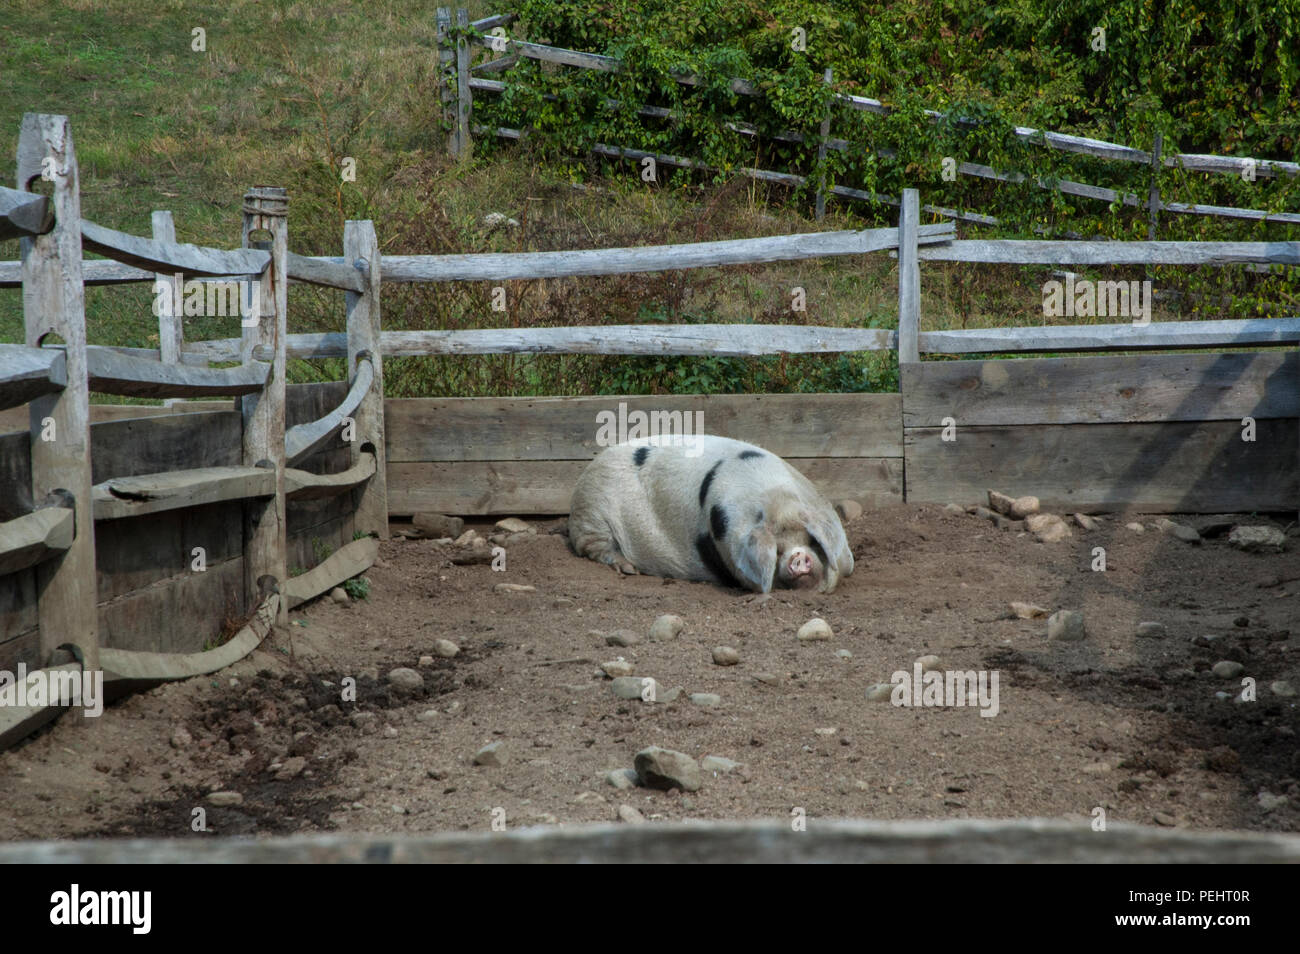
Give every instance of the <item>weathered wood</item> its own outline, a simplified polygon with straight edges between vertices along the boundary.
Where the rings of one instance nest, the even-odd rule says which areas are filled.
[[[221,501],[274,496],[276,481],[274,471],[268,468],[248,467],[184,469],[167,473],[113,479],[93,486],[95,520],[111,520],[164,511],[182,509]]]
[[[45,507],[26,515],[0,524],[0,575],[5,575],[36,565],[65,552],[73,543],[75,522],[74,511],[69,507]]]
[[[101,606],[142,590],[175,587],[192,578],[208,578],[217,565],[238,562],[242,568],[242,507],[239,499],[177,510],[162,510],[124,520],[101,520],[96,522],[97,600]],[[215,617],[203,626],[195,626],[194,608],[186,619],[191,629],[204,630],[203,639],[217,631],[226,616],[238,617],[243,613],[242,570],[234,577],[236,597],[228,607],[203,590],[196,591]],[[125,648],[162,648],[162,644],[150,644],[148,627],[140,627],[139,641],[120,643]],[[195,559],[201,556],[203,569],[197,569]],[[115,614],[114,622],[124,621]],[[218,586],[224,595],[226,586]]]
[[[506,14],[493,15],[473,22],[469,24],[472,29],[480,33],[487,32],[498,26],[506,26],[514,22],[518,19],[518,14],[514,13],[508,13]]]
[[[109,260],[83,260],[82,267],[83,285],[100,285],[139,282],[154,282],[155,273]],[[13,288],[22,286],[21,269],[21,261],[0,261],[0,288]]]
[[[1044,509],[1060,512],[1136,510],[1141,512],[1220,513],[1293,510],[1300,483],[1295,466],[1298,434],[1294,419],[1258,420],[1255,442],[1243,441],[1240,421],[966,427],[957,426],[955,441],[943,441],[941,428],[905,428],[907,498],[909,502],[969,504],[983,500],[989,487],[1014,496],[1037,495]]]
[[[456,42],[457,98],[457,113],[456,117],[457,135],[457,158],[470,158],[472,152],[472,141],[470,129],[470,119],[472,107],[472,93],[469,82],[470,47],[466,38],[460,36]],[[468,10],[459,7],[456,12],[458,27],[469,28]]]
[[[235,466],[240,464],[240,416],[236,411],[206,411],[195,413],[136,416],[106,420],[91,427],[92,468],[93,482],[100,483],[115,478],[205,467]]]
[[[244,566],[247,600],[256,602],[264,596],[268,578],[281,585],[286,578],[285,430],[288,255],[287,240],[288,195],[284,188],[257,185],[245,194],[242,244],[246,249],[252,245],[255,235],[270,234],[267,257],[259,281],[260,302],[257,325],[242,327],[241,363],[249,364],[255,348],[270,348],[271,376],[260,392],[242,397],[243,434],[242,462],[245,467],[269,464],[275,475],[274,492],[270,499],[246,502]],[[280,622],[287,622],[287,607],[280,605]]]
[[[1155,322],[1142,326],[1131,324],[1056,325],[1021,328],[960,329],[920,333],[920,350],[927,353],[958,354],[1000,352],[1042,352],[1243,347],[1300,342],[1300,318],[1275,319],[1234,319],[1175,322]]]
[[[364,453],[358,462],[347,470],[339,473],[322,475],[291,468],[286,468],[286,497],[291,500],[323,499],[339,495],[362,485],[376,474],[375,454]]]
[[[174,303],[182,300],[183,279],[174,274],[155,273],[154,294],[164,293],[166,305],[159,309],[159,349],[161,361],[166,364],[180,364],[184,345],[183,315],[177,313]],[[171,211],[155,210],[151,216],[151,226],[154,240],[166,244],[174,244],[176,240],[174,220]]]
[[[472,67],[472,73],[497,73],[507,70],[516,64],[519,58],[515,55],[507,55]],[[491,88],[480,86],[476,79],[471,76],[470,85],[472,89]],[[499,84],[502,88],[505,84]],[[494,90],[499,92],[504,90]]]
[[[355,377],[347,395],[342,403],[330,413],[315,421],[293,427],[285,435],[285,459],[290,464],[295,464],[316,451],[344,424],[344,419],[354,414],[374,382],[373,364],[366,358],[358,363]]]
[[[363,292],[365,288],[365,275],[357,269],[343,260],[324,257],[307,257],[288,252],[287,256],[288,274],[291,280],[309,284],[355,292]]]
[[[48,705],[35,706],[29,705],[0,705],[0,751],[6,749],[55,719],[72,703],[72,699],[61,697]],[[82,664],[73,662],[29,672],[24,682],[33,687],[38,681],[57,689],[63,689],[63,677],[82,673]]]
[[[409,515],[423,511],[451,514],[567,514],[572,490],[588,460],[399,463],[389,460],[388,477],[390,515]],[[853,498],[868,506],[883,506],[902,501],[902,458],[806,458],[789,460],[831,499]]]
[[[1225,265],[1243,263],[1300,264],[1300,242],[1138,242],[1007,240],[958,240],[945,244],[923,248],[920,252],[921,260],[1021,264],[1123,265]],[[1161,207],[1173,211],[1173,203]]]
[[[1230,420],[1300,417],[1300,352],[1175,355],[1117,355],[1046,359],[926,362],[901,368],[904,425],[908,427],[938,427],[950,416],[960,429],[965,426]]]
[[[308,572],[288,580],[280,589],[289,609],[293,608],[330,590],[334,587],[368,569],[373,565],[378,554],[379,541],[371,536],[354,541],[339,549],[324,561]]]
[[[450,121],[447,142],[447,153],[454,157],[458,154],[458,127],[455,115],[449,115],[449,108],[453,102],[454,92],[451,87],[455,58],[454,47],[450,39],[451,21],[451,8],[439,6],[435,11],[436,33],[436,46],[438,63],[436,71],[441,109],[440,122],[446,124]]]
[[[819,167],[824,163],[827,155],[831,110],[828,104],[819,128],[818,159]],[[824,177],[823,181],[819,183],[815,201],[815,219],[819,222],[824,220],[826,195]],[[827,67],[824,72],[823,81],[825,86],[830,86],[833,81],[833,68]]]
[[[0,240],[41,235],[50,231],[54,224],[53,209],[47,196],[0,186]]]
[[[346,297],[348,366],[358,375],[361,370],[361,359],[364,354],[372,372],[372,380],[355,411],[355,434],[348,450],[352,469],[361,466],[369,456],[374,462],[374,478],[366,483],[360,494],[354,519],[356,530],[388,539],[386,487],[386,436],[381,337],[381,304],[380,289],[382,265],[378,241],[372,221],[346,222],[343,241],[345,256],[363,267],[367,280],[367,289],[364,294],[349,293]]]
[[[920,275],[917,238],[920,226],[919,193],[914,189],[905,189],[899,218],[898,291],[898,359],[900,366],[919,361],[920,301]]]
[[[42,663],[63,643],[77,644],[87,669],[98,668],[97,618],[94,595],[95,565],[91,480],[84,289],[81,278],[82,240],[77,224],[80,220],[79,174],[68,117],[27,113],[23,118],[17,154],[17,188],[24,189],[45,172],[53,179],[55,227],[45,235],[21,238],[22,292],[26,345],[39,348],[51,334],[61,339],[66,361],[66,384],[58,393],[39,396],[30,403],[30,487],[34,499],[40,500],[57,491],[66,491],[74,500],[76,537],[61,558],[45,561],[36,568]]]
[[[653,414],[656,428],[682,434],[688,422],[694,434],[697,420],[705,433],[758,443],[774,454],[788,458],[849,457],[902,457],[899,421],[903,402],[899,394],[758,394],[750,395],[675,395],[525,398],[450,398],[388,399],[386,409],[389,461],[589,460],[603,449],[596,440],[603,437],[602,422],[612,423],[616,439],[620,417],[626,429],[636,423],[636,413]]]
[[[260,273],[266,265],[269,256],[263,251],[251,249],[227,251],[193,245],[163,242],[132,235],[81,219],[80,228],[84,247],[123,263],[153,272],[172,273],[178,272],[193,276],[243,276]]]
[[[881,229],[812,233],[674,245],[527,253],[494,253],[436,256],[384,256],[380,270],[383,282],[463,281],[498,281],[522,279],[622,274],[799,260],[826,256],[857,255],[898,247],[897,229]],[[949,242],[955,234],[951,224],[923,226],[917,231],[921,244]]]
[[[0,410],[23,405],[41,395],[58,393],[67,385],[66,359],[63,350],[0,343]]]
[[[184,572],[156,582],[99,605],[99,626],[103,648],[151,652],[195,652],[228,635],[230,623],[247,618],[249,611],[244,593],[243,558],[208,565],[205,572]],[[238,509],[233,507],[234,520],[238,522]]]
[[[1158,176],[1160,165],[1160,157],[1163,145],[1163,134],[1158,130],[1154,136],[1150,177],[1147,202],[1148,218],[1148,241],[1157,241],[1159,211],[1161,206],[1161,202]]]
[[[99,393],[151,398],[170,397],[209,397],[219,395],[240,395],[257,393],[264,387],[271,371],[271,364],[254,362],[231,368],[196,367],[181,363],[171,364],[122,352],[116,349],[91,346],[87,354],[91,389]]]
[[[634,825],[601,824],[514,828],[499,832],[447,832],[432,834],[318,834],[254,838],[157,839],[101,839],[13,842],[0,846],[0,864],[339,864],[491,863],[514,864],[828,864],[882,865],[903,864],[1208,864],[1300,864],[1300,836],[1278,833],[1200,832],[1114,823],[1100,836],[1084,823],[1044,819],[982,820],[871,820],[810,818],[806,831],[793,831],[785,821],[711,821]]]

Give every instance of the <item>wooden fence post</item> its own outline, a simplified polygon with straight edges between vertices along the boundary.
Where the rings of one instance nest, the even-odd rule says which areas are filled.
[[[1158,182],[1158,176],[1161,162],[1162,140],[1162,133],[1156,132],[1154,140],[1151,164],[1151,174],[1148,197],[1149,218],[1148,241],[1156,241],[1159,210],[1161,206],[1160,192]]]
[[[271,252],[271,259],[258,281],[258,288],[251,298],[259,303],[255,324],[247,315],[242,320],[241,358],[247,364],[257,346],[273,349],[272,370],[262,391],[242,397],[244,465],[271,467],[276,471],[276,493],[271,499],[250,499],[245,506],[244,560],[246,592],[255,606],[268,596],[271,586],[282,587],[287,580],[287,554],[285,483],[285,423],[287,307],[287,190],[275,187],[255,186],[244,196],[243,248],[261,247]],[[287,601],[281,601],[278,621],[287,622]],[[254,232],[270,232],[270,242],[255,240]]]
[[[471,55],[469,42],[464,36],[457,38],[456,47],[457,90],[457,158],[468,158],[472,152],[472,141],[470,127],[472,107],[472,97],[469,81],[469,66]],[[470,23],[468,11],[463,8],[457,8],[457,27],[468,28]]]
[[[451,27],[451,12],[449,7],[436,7],[437,58],[436,69],[442,109],[440,118],[440,122],[446,122],[450,116],[452,95],[449,79],[449,70],[455,59],[455,52],[452,47],[449,35]],[[459,156],[459,126],[458,117],[453,117],[447,143],[447,152],[454,157]]]
[[[39,346],[48,334],[60,337],[66,353],[66,384],[59,392],[38,397],[30,403],[31,471],[33,499],[39,503],[55,490],[67,491],[74,499],[75,537],[67,552],[37,565],[37,580],[41,665],[47,664],[57,647],[71,642],[80,649],[84,669],[98,670],[97,588],[91,474],[88,382],[78,170],[68,119],[64,116],[28,113],[23,117],[17,155],[17,189],[26,191],[37,178],[52,180],[55,224],[51,233],[21,240],[22,291],[26,345]]]
[[[829,103],[820,126],[820,139],[818,151],[819,182],[816,197],[815,217],[818,222],[822,221],[825,213],[826,193],[825,178],[822,166],[826,158],[831,115]],[[827,67],[824,74],[824,84],[829,87],[833,80],[833,68]]]
[[[388,539],[384,405],[382,358],[380,344],[381,322],[380,297],[381,286],[380,253],[373,222],[348,220],[345,224],[343,244],[345,262],[350,262],[367,275],[367,288],[363,293],[346,292],[349,382],[355,378],[359,354],[369,353],[374,373],[373,384],[355,414],[355,438],[350,447],[350,464],[357,464],[367,444],[371,445],[375,458],[376,472],[361,488],[354,519],[355,529],[367,534],[375,534],[381,539]]]
[[[916,189],[904,189],[902,197],[899,224],[898,266],[899,274],[898,360],[900,364],[919,362],[920,280],[918,241],[919,217],[919,195]]]
[[[183,347],[183,278],[156,272],[154,292],[159,293],[161,283],[167,286],[168,307],[161,310],[158,317],[159,327],[159,351],[162,364],[180,364]],[[176,242],[173,216],[170,211],[154,210],[151,217],[152,235],[155,240],[171,243]],[[164,400],[164,406],[172,406],[178,399],[171,398]]]

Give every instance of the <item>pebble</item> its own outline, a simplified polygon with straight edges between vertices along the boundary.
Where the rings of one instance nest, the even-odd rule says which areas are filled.
[[[1270,691],[1275,695],[1288,698],[1297,696],[1297,690],[1290,682],[1283,680],[1275,681],[1270,684]]]
[[[378,727],[378,718],[376,714],[372,712],[353,712],[350,717],[350,721],[353,726],[364,733],[371,733],[377,731]]]
[[[502,742],[498,741],[488,744],[479,749],[473,757],[473,764],[479,766],[494,767],[502,764],[503,758],[501,751]]]
[[[427,709],[416,717],[419,722],[427,724],[437,722],[441,714],[435,709]]]
[[[1109,763],[1100,762],[1098,763],[1089,763],[1082,766],[1081,771],[1087,774],[1092,774],[1097,775],[1110,773],[1113,769]]]
[[[453,658],[458,655],[460,651],[460,647],[452,641],[445,639],[437,639],[434,644],[434,651],[437,656],[444,658]]]
[[[335,603],[342,604],[346,604],[350,602],[350,598],[345,590],[341,587],[334,587],[330,592],[330,597]]]
[[[835,735],[839,730],[835,727],[819,727],[814,729],[814,733],[820,736],[828,737]]]
[[[923,673],[941,669],[941,661],[939,656],[930,654],[922,656],[916,659],[915,663],[920,665]]]
[[[295,756],[286,759],[274,776],[276,781],[288,781],[293,779],[300,775],[306,767],[306,759],[301,756]]]
[[[1016,519],[1024,519],[1039,512],[1040,506],[1040,502],[1038,498],[1034,496],[1022,496],[1014,500],[1011,505],[1008,515]]]
[[[601,664],[601,668],[608,677],[613,678],[630,676],[633,670],[632,663],[621,659],[607,662]]]
[[[847,499],[839,501],[835,506],[837,511],[844,522],[852,522],[862,516],[863,510],[862,506],[855,500]]]
[[[170,745],[174,748],[183,748],[189,746],[193,741],[191,734],[183,727],[178,727],[172,734],[170,738]]]
[[[951,513],[959,515],[965,515],[966,511],[965,508],[955,503],[949,503],[945,505],[944,510]]]
[[[1018,619],[1036,619],[1043,618],[1049,615],[1049,610],[1035,604],[1020,602],[1011,602],[1009,605],[1012,612]]]
[[[1136,533],[1141,533],[1145,532],[1145,528],[1141,523],[1135,522],[1130,522],[1125,525],[1127,529]]]
[[[722,701],[721,696],[713,693],[691,693],[688,699],[694,704],[706,707],[715,707],[720,705]]]
[[[606,783],[616,789],[625,790],[637,787],[640,782],[636,772],[631,769],[616,769],[606,772],[605,777]]]
[[[1084,617],[1082,613],[1077,611],[1062,610],[1052,615],[1048,620],[1047,634],[1049,638],[1064,641],[1082,641],[1086,636]]]
[[[836,652],[837,657],[846,660],[852,659],[853,655],[850,650],[845,649],[841,649]]]
[[[397,738],[399,733],[397,729],[390,725],[386,725],[382,731],[382,735],[386,738]]]
[[[1085,530],[1091,531],[1096,530],[1099,525],[1096,519],[1088,515],[1080,513],[1076,513],[1072,515],[1074,520],[1078,526]]]
[[[529,523],[518,518],[510,517],[497,521],[494,525],[496,529],[511,533],[522,533],[535,532]]]
[[[630,805],[622,804],[617,808],[617,817],[625,823],[632,824],[645,824],[646,820],[643,814],[636,808]]]
[[[1223,660],[1214,664],[1212,671],[1215,677],[1223,679],[1233,679],[1239,677],[1244,673],[1245,669],[1244,665],[1239,662],[1228,660]]]
[[[797,633],[797,640],[802,641],[822,641],[832,639],[833,631],[823,618],[815,617],[802,624]]]
[[[1279,529],[1269,526],[1239,526],[1232,530],[1228,539],[1230,545],[1245,552],[1272,553],[1280,553],[1285,548],[1286,540],[1285,534]]]
[[[455,546],[470,546],[478,536],[477,532],[473,529],[469,529],[460,534],[453,542]]]
[[[1257,796],[1259,805],[1263,811],[1270,812],[1287,804],[1289,798],[1285,795],[1275,795],[1266,791],[1261,791]]]
[[[712,654],[712,658],[714,663],[719,666],[733,666],[738,664],[740,660],[739,653],[734,648],[726,646],[720,646],[713,649]]]
[[[685,622],[680,616],[664,614],[658,617],[650,627],[649,636],[650,640],[665,640],[675,638],[685,627]]]
[[[1139,638],[1163,638],[1166,634],[1166,627],[1161,623],[1153,621],[1139,622],[1136,628],[1136,636]]]
[[[989,508],[994,512],[1005,515],[1010,515],[1015,499],[1005,494],[992,490],[988,490],[987,495]]]
[[[434,661],[434,657],[430,655],[423,655],[418,658],[417,666],[421,668],[427,668],[433,665]]]
[[[728,774],[739,767],[741,763],[723,757],[710,755],[703,758],[700,763],[701,769],[707,773],[711,773]]]
[[[418,691],[424,687],[424,680],[420,673],[408,667],[398,667],[389,671],[386,678],[388,683],[398,690],[409,692]]]
[[[887,701],[891,699],[895,687],[893,683],[876,683],[866,689],[866,699],[869,701]]]
[[[1054,514],[1034,514],[1025,519],[1025,528],[1032,533],[1042,542],[1057,542],[1072,536],[1072,532],[1062,518]]]
[[[685,693],[685,688],[679,685],[665,692],[657,692],[656,701],[660,703],[670,703],[675,701]]]
[[[606,645],[618,647],[630,647],[638,644],[642,641],[639,636],[630,630],[617,630],[603,636]]]
[[[235,791],[215,791],[210,793],[206,796],[206,800],[212,805],[218,807],[231,807],[243,805],[243,795]]]
[[[497,593],[528,593],[535,592],[536,588],[530,585],[511,583],[498,583],[493,586],[493,591]]]
[[[616,697],[629,700],[643,698],[643,690],[648,682],[652,690],[648,695],[650,699],[655,699],[657,686],[652,678],[648,677],[626,676],[614,677],[611,683],[611,690]]]
[[[700,767],[694,758],[680,752],[655,746],[651,746],[638,752],[634,760],[635,770],[642,783],[649,787],[660,789],[678,788],[690,792],[698,791],[701,785]]]
[[[1176,817],[1164,812],[1155,812],[1153,818],[1158,825],[1165,827],[1175,827],[1177,823]]]
[[[1198,531],[1191,527],[1162,517],[1155,520],[1154,525],[1160,531],[1190,544],[1200,544],[1202,539]]]

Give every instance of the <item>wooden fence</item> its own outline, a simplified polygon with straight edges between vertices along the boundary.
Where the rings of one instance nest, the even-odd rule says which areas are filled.
[[[1291,510],[1300,502],[1300,368],[1295,351],[1225,352],[1300,342],[1300,318],[921,331],[921,265],[926,259],[1047,264],[1297,264],[1300,243],[957,241],[951,225],[922,224],[919,195],[903,193],[899,227],[657,247],[521,254],[381,257],[371,222],[348,222],[341,257],[304,257],[289,253],[284,190],[257,186],[245,196],[242,247],[227,251],[177,244],[170,216],[154,216],[154,239],[128,235],[81,219],[75,154],[65,117],[27,115],[20,138],[17,189],[0,189],[0,237],[23,237],[22,262],[0,264],[0,283],[22,287],[27,344],[0,346],[0,410],[30,405],[20,433],[0,437],[0,664],[103,667],[111,689],[212,671],[251,649],[284,611],[370,566],[390,515],[432,510],[464,514],[563,513],[580,468],[597,453],[597,413],[617,410],[702,411],[708,431],[764,444],[805,471],[829,495],[880,505],[899,500],[974,502],[991,486],[1078,510]],[[889,252],[899,259],[899,329],[698,325],[382,332],[379,293],[384,282],[483,281],[667,270]],[[532,353],[719,355],[853,352],[896,349],[901,367],[901,394],[387,400],[382,397],[385,355]],[[237,339],[185,342],[178,317],[161,316],[158,352],[87,345],[82,290],[85,283],[172,282],[176,275],[217,279],[256,277],[257,314]],[[346,333],[289,334],[285,287],[294,280],[345,292]],[[346,357],[350,380],[334,385],[285,387],[288,358]],[[206,403],[134,411],[90,407],[90,391],[168,398],[235,396],[235,406]],[[1119,356],[921,362],[921,355],[1120,350]],[[0,712],[0,746],[52,713]],[[249,621],[225,646],[199,652],[218,635],[223,617]],[[52,156],[56,170],[52,200],[28,191]],[[1210,354],[1128,354],[1146,349],[1209,349]],[[82,262],[83,245],[113,260]],[[1242,440],[1242,418],[1253,418],[1254,440]]]
[[[470,23],[465,9],[457,9],[457,26],[471,32],[472,42],[498,55],[473,65],[470,43],[464,35],[451,39],[451,9],[438,7],[439,76],[443,83],[444,120],[450,124],[448,151],[457,158],[470,154],[471,133],[513,139],[526,138],[528,130],[474,125],[472,118],[474,93],[501,95],[509,83],[486,75],[505,73],[523,58],[585,70],[617,73],[623,65],[617,58],[533,43],[508,36],[504,28],[517,20],[514,14],[494,16]],[[1162,154],[1162,138],[1157,132],[1150,151],[1096,139],[1018,126],[1013,135],[1026,143],[1103,160],[1143,165],[1153,170],[1146,196],[1096,185],[1066,180],[1034,180],[1034,187],[1097,201],[1146,209],[1149,214],[1149,239],[1155,240],[1160,212],[1284,224],[1300,224],[1300,213],[1167,201],[1162,198],[1155,174],[1156,167],[1181,168],[1189,171],[1269,178],[1300,175],[1300,163],[1272,160],[1186,153]],[[717,172],[694,158],[652,153],[619,144],[596,144],[593,154],[639,161],[652,157],[657,164]],[[901,198],[844,186],[817,189],[817,219],[822,219],[827,195],[898,206]],[[955,174],[1005,183],[1026,182],[1024,174],[996,170],[986,164],[954,162]],[[848,94],[833,94],[833,100],[856,111],[888,116],[892,109],[878,99]],[[925,205],[926,213],[981,225],[998,225],[998,218],[978,212]],[[753,179],[797,186],[808,184],[806,177],[789,172],[744,168],[735,171]],[[830,136],[830,114],[821,123],[818,140],[819,157],[824,159],[827,151],[849,151],[850,142]],[[731,91],[746,97],[763,96],[761,88],[743,77],[731,78]],[[681,118],[673,109],[640,104],[638,115],[669,120]],[[726,128],[737,135],[759,137],[757,128],[746,122],[728,122]],[[779,131],[770,138],[785,142],[805,142],[807,137],[795,131]],[[701,82],[697,76],[683,72],[670,76],[678,84],[693,86]],[[926,109],[925,116],[933,123],[948,121],[947,115]],[[608,98],[603,105],[611,109],[623,104]],[[875,154],[892,158],[892,150],[878,150]],[[828,68],[823,79],[829,85],[833,78]]]

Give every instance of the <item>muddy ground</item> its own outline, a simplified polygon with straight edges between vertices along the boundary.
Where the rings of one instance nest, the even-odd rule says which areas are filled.
[[[451,548],[426,540],[385,542],[367,599],[347,606],[324,599],[300,608],[250,658],[215,676],[158,688],[115,703],[97,720],[71,715],[0,758],[0,837],[4,840],[344,831],[395,832],[489,829],[495,816],[510,827],[614,820],[626,804],[652,819],[786,818],[796,808],[814,817],[924,818],[1053,816],[1087,821],[1102,807],[1110,820],[1202,828],[1296,831],[1300,826],[1300,699],[1276,694],[1273,682],[1300,684],[1300,539],[1293,525],[1286,554],[1242,554],[1226,542],[1234,518],[1185,517],[1207,535],[1199,546],[1157,532],[1150,518],[1113,517],[1054,544],[941,508],[906,505],[865,514],[847,526],[858,569],[833,595],[779,592],[766,600],[709,585],[619,575],[572,555],[552,522],[535,521],[539,533],[510,547],[505,571],[450,564]],[[929,653],[946,669],[999,671],[999,712],[989,719],[976,708],[904,708],[866,699],[866,690]],[[698,792],[617,790],[605,778],[650,744],[742,763],[730,773],[707,773]],[[621,656],[677,700],[652,704],[616,698],[598,664]],[[1084,612],[1088,637],[1079,643],[1047,639],[1045,620],[1013,618],[1012,600]],[[1257,701],[1236,703],[1215,696],[1241,692],[1241,678],[1217,678],[1210,669],[1223,660],[1241,662],[1257,687]],[[645,639],[659,614],[678,614],[687,626],[675,639]],[[425,687],[404,695],[385,676],[399,665],[420,670]],[[832,640],[800,643],[795,631],[814,615],[830,622]],[[461,646],[458,657],[418,666],[440,638]],[[608,648],[602,635],[622,628],[644,637],[634,648]],[[500,741],[500,766],[475,766],[475,752]],[[722,644],[738,650],[739,665],[715,666],[711,651]],[[1142,620],[1164,623],[1164,635],[1137,637]],[[340,698],[344,677],[357,679],[356,703]],[[687,694],[716,693],[722,704],[705,708]],[[1096,546],[1106,548],[1107,571],[1091,570]],[[534,592],[498,593],[500,582],[532,585]],[[208,834],[191,831],[202,807]],[[1142,534],[1124,527],[1133,518],[1148,525]]]

